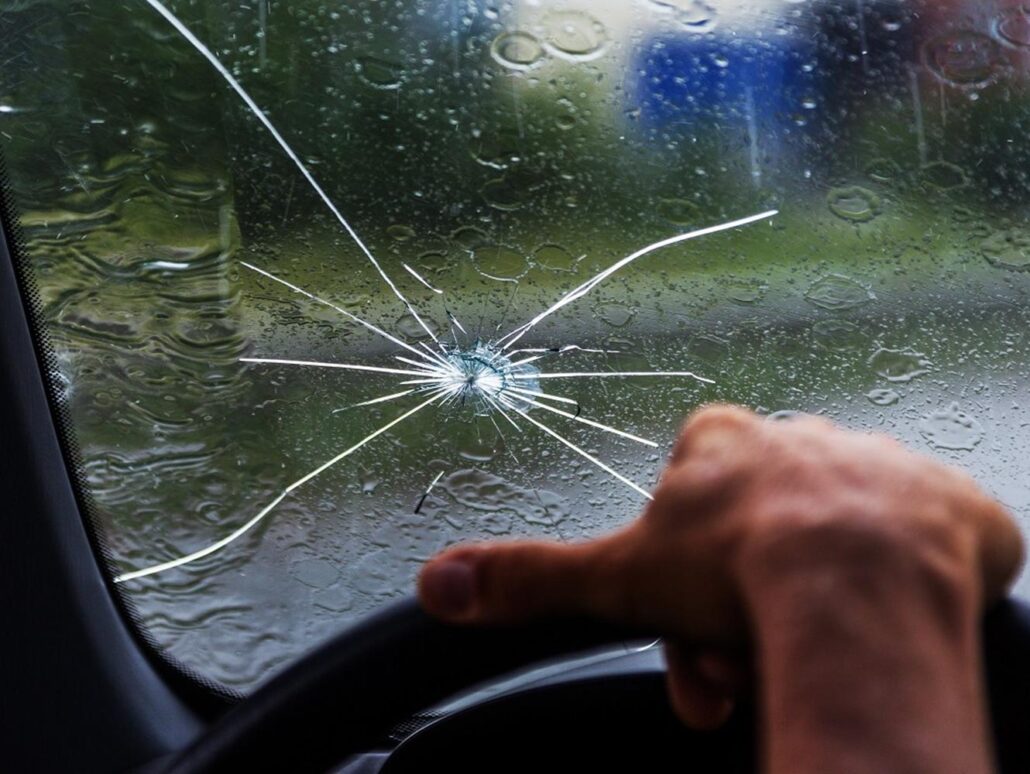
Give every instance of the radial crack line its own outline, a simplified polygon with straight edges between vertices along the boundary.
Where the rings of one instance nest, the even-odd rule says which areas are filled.
[[[443,377],[435,376],[434,377],[428,378],[404,380],[398,383],[402,386],[419,385],[440,384]]]
[[[509,363],[507,366],[509,369],[528,364],[539,360],[547,356],[545,355],[538,355],[526,358],[521,360]]]
[[[579,402],[575,400],[565,397],[516,387],[509,385],[504,388],[508,391],[516,393],[520,395],[525,395],[552,400],[570,405],[579,406]]]
[[[313,294],[265,270],[243,261],[239,261],[241,265],[274,281],[312,300],[330,307],[347,318],[359,324],[393,343],[406,349],[416,354],[423,359],[431,360],[424,352],[392,335],[371,323],[327,300]]]
[[[410,266],[406,263],[402,262],[402,267],[417,280],[423,285],[434,293],[442,295],[444,291],[437,288],[432,285]]]
[[[155,574],[187,564],[207,556],[227,546],[248,532],[262,520],[289,494],[339,461],[356,451],[375,438],[421,410],[440,398],[442,393],[437,391],[432,397],[378,429],[351,447],[285,488],[277,497],[250,520],[224,538],[202,549],[174,560],[143,569],[119,575],[114,580],[115,584]]]
[[[422,346],[437,362],[447,368],[452,368],[451,364],[438,354],[424,342],[421,341],[417,343]],[[442,344],[434,338],[440,346],[442,351],[445,351]]]
[[[415,507],[414,513],[418,514],[432,490],[444,475],[444,471],[440,471],[430,484],[423,494],[422,494]]]
[[[253,358],[244,357],[237,359],[241,362],[261,364],[286,365],[293,365],[350,370],[410,376],[430,376],[430,372],[390,368],[357,364],[353,364],[268,358]]]
[[[366,245],[322,188],[307,167],[257,104],[239,82],[206,45],[177,17],[163,4],[157,0],[144,0],[148,4],[172,25],[195,50],[203,56],[244,102],[254,116],[258,119],[305,178],[310,185],[368,259],[396,296],[405,306],[426,332],[436,341],[435,336],[381,266]]]
[[[415,366],[422,369],[427,369],[431,373],[438,374],[441,376],[448,376],[452,374],[455,369],[446,369],[433,365],[427,366],[423,361],[415,361],[400,355],[396,355],[395,359],[402,362]]]
[[[518,426],[514,421],[504,410],[497,401],[485,393],[482,393],[482,397],[493,407],[519,432],[523,432],[521,427]]]
[[[391,394],[368,400],[333,410],[331,413],[335,414],[355,408],[373,405],[380,403],[389,402],[407,396],[417,391],[414,389],[410,389],[405,391]]]
[[[450,311],[445,309],[446,314],[450,321],[455,324],[460,331],[465,335],[468,335],[466,330],[459,321]]]
[[[417,406],[393,420],[367,436],[359,442],[322,465],[318,468],[287,487],[286,491],[291,492],[330,467],[359,449],[372,440],[393,427],[441,398],[445,392],[441,389],[433,392],[431,397]]]
[[[630,480],[606,464],[562,436],[553,430],[502,398],[503,402],[512,410],[586,459],[618,480],[635,490],[649,500],[653,500],[652,495]]]
[[[528,374],[510,374],[505,377],[509,379],[520,380],[555,379],[562,378],[595,378],[618,377],[688,377],[707,384],[715,384],[713,380],[698,375],[692,372],[678,371],[676,372],[565,372],[559,373],[555,372]]]
[[[527,398],[518,396],[518,400],[524,401],[528,404],[562,416],[577,422],[591,426],[604,431],[650,447],[657,448],[660,444],[635,435],[628,432],[617,429],[581,416],[577,416],[551,406]]]
[[[561,308],[583,296],[608,277],[639,258],[658,250],[681,242],[747,225],[757,221],[772,217],[778,214],[778,210],[770,210],[765,212],[671,237],[651,244],[627,256],[580,285],[561,298],[554,304],[523,325],[515,329],[499,339],[498,343],[505,342],[502,351],[507,349],[538,323]]]
[[[571,351],[577,351],[585,353],[612,354],[622,354],[619,350],[594,349],[582,347],[578,345],[563,345],[565,346],[546,348],[542,347],[528,348],[519,348],[508,353],[508,357],[512,357],[517,354],[524,353],[542,353],[546,355],[553,354],[561,355]]]
[[[155,574],[187,564],[205,557],[227,546],[252,529],[287,496],[288,492],[284,491],[280,494],[254,517],[229,535],[202,549],[179,558],[150,567],[116,576],[113,582],[120,583]]]

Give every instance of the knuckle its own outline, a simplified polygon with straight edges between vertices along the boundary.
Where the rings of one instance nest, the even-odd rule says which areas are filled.
[[[686,422],[680,434],[674,453],[675,462],[695,454],[712,453],[730,453],[741,446],[747,437],[761,432],[761,426],[752,413],[744,409],[722,405],[716,405],[703,408],[693,414]]]
[[[700,458],[689,460],[667,470],[654,494],[654,500],[646,511],[651,519],[662,518],[682,519],[685,512],[697,518],[729,499],[733,494],[744,491],[748,475],[746,467],[731,461],[712,458]]]

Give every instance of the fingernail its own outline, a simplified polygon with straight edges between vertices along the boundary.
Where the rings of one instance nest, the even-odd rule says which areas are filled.
[[[458,560],[448,560],[433,564],[426,568],[422,580],[424,593],[433,611],[441,615],[454,616],[465,613],[473,606],[475,591],[475,573],[470,563]]]

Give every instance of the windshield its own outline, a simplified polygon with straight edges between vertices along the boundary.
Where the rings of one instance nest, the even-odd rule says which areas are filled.
[[[211,681],[247,691],[329,634],[409,589],[422,561],[455,541],[527,536],[573,541],[627,522],[645,506],[683,415],[706,401],[735,401],[777,418],[802,411],[885,432],[968,469],[1021,518],[1030,515],[1026,454],[1030,233],[1030,11],[1019,2],[584,0],[354,2],[24,2],[0,9],[0,140],[54,367],[50,377],[112,574],[158,647]]]

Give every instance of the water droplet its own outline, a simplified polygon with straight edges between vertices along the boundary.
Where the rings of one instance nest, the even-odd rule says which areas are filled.
[[[878,158],[870,162],[866,168],[866,174],[873,180],[879,183],[889,183],[899,178],[902,173],[900,166],[894,161],[886,158]]]
[[[651,0],[652,4],[660,10],[673,13],[677,21],[689,30],[696,33],[707,33],[715,28],[718,19],[716,7],[702,0]]]
[[[501,177],[487,182],[480,190],[481,195],[488,204],[496,209],[504,211],[512,211],[520,209],[525,204],[525,197],[529,194],[526,190],[509,179]]]
[[[490,238],[484,231],[474,226],[464,226],[456,229],[450,233],[449,239],[461,248],[470,252],[481,246],[490,244]]]
[[[762,300],[768,290],[768,286],[759,280],[735,279],[727,282],[728,288],[727,297],[738,304],[749,305],[755,304]]]
[[[697,222],[698,214],[698,206],[688,200],[680,198],[661,198],[658,203],[657,210],[660,216],[671,223],[678,225],[691,225]]]
[[[607,31],[602,23],[585,12],[575,11],[559,11],[550,13],[544,20],[547,42],[556,54],[565,58],[583,61],[595,58],[601,55],[607,42]]]
[[[1013,228],[998,232],[990,236],[981,243],[981,250],[986,259],[995,266],[1012,270],[1025,271],[1030,270],[1030,229],[1018,228]]]
[[[516,133],[502,134],[492,133],[478,137],[475,142],[470,144],[470,153],[477,163],[498,170],[504,170],[516,164],[521,160],[518,149],[520,142]]]
[[[713,363],[724,359],[729,353],[729,343],[725,340],[709,334],[699,334],[692,337],[688,343],[687,350],[690,357]]]
[[[827,196],[828,207],[833,214],[845,220],[853,222],[866,222],[872,220],[881,212],[882,204],[880,199],[874,192],[859,186],[850,186],[831,189]]]
[[[538,63],[544,57],[544,50],[540,42],[531,34],[522,31],[504,32],[494,39],[491,45],[490,52],[493,59],[505,67],[510,69],[525,70]]]
[[[489,462],[494,458],[497,452],[496,438],[491,438],[489,434],[477,430],[476,432],[467,432],[463,434],[456,445],[460,456],[465,459],[474,462]],[[468,427],[475,427],[469,423]]]
[[[613,327],[621,327],[627,324],[635,314],[633,309],[617,302],[603,302],[595,306],[595,312],[597,316],[609,325]]]
[[[338,586],[338,587],[321,591],[312,595],[313,604],[318,607],[329,611],[333,613],[342,613],[350,610],[353,606],[353,595],[348,589]]]
[[[962,187],[968,184],[969,179],[965,171],[957,165],[944,161],[936,161],[923,166],[921,170],[922,179],[931,186],[941,190],[950,190]]]
[[[399,88],[402,80],[403,68],[400,64],[369,56],[364,56],[355,59],[355,69],[359,77],[366,83],[378,89],[391,90]]]
[[[949,407],[932,413],[923,419],[919,426],[919,431],[934,448],[953,450],[972,450],[982,439],[985,432],[981,423],[973,417],[962,411],[957,403],[952,403]]]
[[[395,594],[398,588],[409,582],[417,565],[395,549],[385,548],[368,552],[352,566],[351,584],[358,593],[375,597]]]
[[[983,33],[969,30],[945,34],[930,41],[925,47],[924,54],[927,65],[934,74],[944,81],[961,86],[974,86],[983,85],[990,81],[996,72],[1000,61],[1000,48],[997,42]]]
[[[379,485],[380,481],[378,477],[367,471],[361,469],[359,480],[362,493],[368,495],[373,494]]]
[[[417,259],[417,263],[420,269],[429,274],[438,274],[449,268],[449,263],[447,259],[447,255],[446,251],[432,250],[421,253]]]
[[[404,338],[417,339],[427,338],[428,334],[411,313],[406,313],[398,318],[395,324],[397,329]],[[422,319],[435,336],[439,331],[432,321],[423,317]]]
[[[867,399],[875,405],[882,406],[890,406],[899,402],[901,395],[894,390],[882,388],[880,389],[873,389],[866,394]]]
[[[846,320],[831,320],[818,321],[812,328],[813,335],[817,343],[829,350],[839,351],[854,350],[864,348],[868,341],[868,336],[855,324]]]
[[[410,226],[399,224],[390,225],[386,230],[387,234],[394,240],[400,242],[407,242],[416,237],[416,232]]]
[[[995,22],[997,32],[1003,39],[1014,45],[1022,47],[1030,47],[1030,8],[1023,9],[1016,7],[1004,12]]]
[[[325,588],[333,584],[339,576],[339,570],[335,565],[324,559],[305,559],[294,562],[290,567],[289,573],[296,579],[302,583],[313,588]]]
[[[816,281],[811,285],[804,297],[811,303],[822,308],[832,310],[843,310],[853,308],[866,303],[876,297],[871,290],[852,279],[843,275],[831,274]]]
[[[892,382],[907,382],[928,372],[933,365],[923,354],[908,348],[902,349],[893,349],[881,348],[869,358],[868,363],[878,375]]]
[[[536,264],[544,268],[554,271],[570,272],[575,270],[577,263],[585,256],[581,255],[576,256],[565,248],[556,244],[543,244],[533,252],[533,259]]]
[[[529,270],[529,264],[525,256],[513,249],[502,245],[487,245],[476,248],[473,253],[474,264],[479,273],[489,278],[504,281],[513,281],[523,276]]]
[[[555,124],[560,130],[567,131],[575,127],[577,120],[575,116],[571,114],[562,114],[556,118]]]

